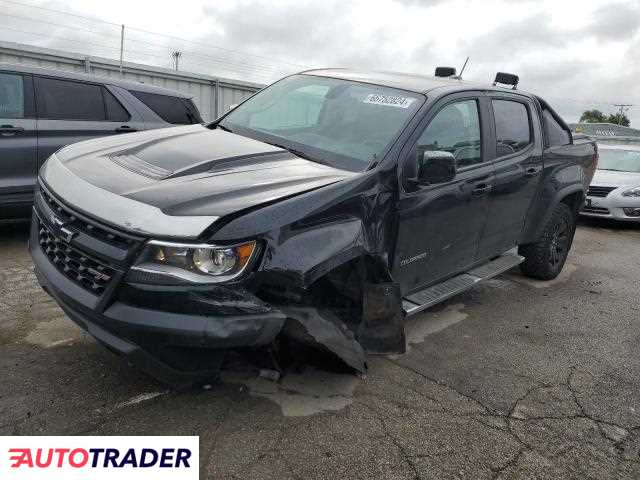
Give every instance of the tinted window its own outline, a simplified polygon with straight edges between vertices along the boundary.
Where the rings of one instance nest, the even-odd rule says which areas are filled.
[[[0,118],[24,118],[25,114],[24,78],[20,75],[8,74],[0,73]]]
[[[124,122],[128,121],[131,117],[130,115],[122,105],[115,97],[113,94],[103,87],[103,92],[107,115],[107,119],[110,121],[120,122]]]
[[[304,75],[295,75],[284,79],[264,89],[234,109],[221,121],[220,125],[252,138],[276,144],[299,151],[304,155],[322,162],[332,163],[351,170],[361,170],[377,159],[381,159],[388,147],[422,103],[421,95],[391,88],[352,81]]]
[[[549,146],[558,146],[570,144],[570,133],[562,127],[549,111],[545,109],[543,112],[543,117]]]
[[[527,107],[522,103],[514,101],[500,100],[492,100],[494,113],[497,145],[496,146],[497,156],[500,157],[514,153],[524,149],[531,143],[531,132],[529,116]]]
[[[482,162],[480,125],[477,104],[475,100],[470,100],[452,104],[447,106],[437,113],[423,133],[418,141],[418,151],[428,150],[452,152],[457,161],[458,167],[464,167]]]
[[[195,116],[191,109],[183,99],[176,97],[135,91],[130,92],[165,121],[174,124],[192,124],[201,122],[199,116]],[[194,109],[196,107],[191,105]]]
[[[38,117],[43,118],[73,120],[106,120],[101,86],[71,81],[36,77],[36,83],[38,103]]]

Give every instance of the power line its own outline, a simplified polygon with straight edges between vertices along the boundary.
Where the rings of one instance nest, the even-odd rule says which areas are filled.
[[[67,42],[84,45],[88,45],[110,50],[118,53],[120,49],[117,47],[94,42],[90,42],[83,40],[70,38],[27,31],[4,26],[3,29],[19,33]],[[124,52],[128,55],[159,58],[166,62],[166,56],[144,51],[129,49],[125,49]],[[244,70],[240,70],[239,67],[229,67],[224,64],[224,62],[220,62],[222,65],[222,69],[229,72],[234,72],[243,75],[250,73],[265,76],[266,73],[255,72],[248,69]]]
[[[275,65],[271,66],[265,65],[231,61],[214,57],[197,52],[188,50],[183,50],[183,52],[200,58],[204,58],[220,64],[224,66],[228,65],[233,68],[238,68],[246,72],[252,72],[256,70],[270,73],[282,67]],[[42,20],[23,17],[2,13],[0,16],[6,16],[63,28],[74,31],[79,28]],[[8,27],[4,27],[5,29],[27,34],[29,34],[67,41],[79,42],[74,40],[54,35],[44,34]],[[132,42],[165,49],[169,49],[169,45],[163,45],[136,39],[127,38],[127,43]],[[85,32],[109,38],[113,38],[115,41],[116,36],[88,29],[80,29]],[[149,52],[138,51],[126,49],[127,52],[133,52],[163,58],[165,57],[161,55],[155,55]],[[114,48],[104,45],[87,42],[89,44],[100,46],[104,48]]]
[[[258,75],[262,80],[272,78],[275,73],[283,73],[287,71],[281,64],[276,63],[269,65],[258,63],[250,63],[239,60],[233,60],[226,58],[227,53],[220,57],[215,57],[191,50],[181,49],[185,55],[204,59],[217,65],[226,71],[242,75]],[[72,26],[36,18],[31,18],[13,14],[3,13],[4,16],[30,22],[76,31],[80,31],[115,40],[116,35],[103,31],[99,31],[79,25]],[[4,27],[9,30],[36,36],[55,39],[67,42],[80,43],[85,43],[114,51],[114,47],[94,42],[80,42],[76,40],[60,36],[43,34],[9,27]],[[132,42],[166,50],[170,50],[170,46],[133,38],[129,35],[126,43]],[[146,51],[134,50],[127,47],[126,52],[149,56],[164,59],[166,54],[159,55]],[[12,0],[0,0],[1,1],[23,5]],[[188,57],[183,60],[190,64],[192,62]],[[127,31],[136,29],[127,27]],[[65,14],[67,13],[55,11],[57,13]],[[109,22],[103,22],[114,26]],[[79,16],[84,19],[88,17]],[[53,10],[45,8],[41,7],[46,10]],[[97,20],[92,21],[101,22]]]
[[[0,16],[4,16],[18,19],[30,22],[38,23],[76,31],[79,30],[96,35],[114,39],[120,35],[115,34],[111,34],[104,32],[97,31],[87,28],[62,24],[39,19],[25,17],[17,15],[2,13]],[[273,66],[234,61],[230,61],[224,58],[220,59],[212,56],[189,50],[182,50],[182,51],[202,57],[211,59],[215,61],[227,61],[229,64],[245,66],[257,69],[267,69],[271,70],[275,67]],[[132,42],[147,45],[154,47],[167,48],[170,46],[133,38],[127,38],[127,43]]]
[[[234,54],[244,55],[248,57],[260,58],[280,64],[284,63],[293,66],[307,68],[307,66],[283,60],[265,56],[222,47],[192,40],[189,40],[174,36],[150,31],[135,27],[127,26],[127,29],[133,30],[170,39],[193,44],[205,46],[208,48],[219,50]],[[102,23],[119,27],[122,25],[115,23],[100,19],[93,18],[77,14],[25,3],[14,0],[0,0],[2,2],[17,5],[24,7],[37,9],[63,15],[67,15],[98,23]]]

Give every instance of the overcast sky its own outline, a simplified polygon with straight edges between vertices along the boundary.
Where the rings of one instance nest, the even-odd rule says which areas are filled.
[[[213,1],[191,0],[172,1],[122,0],[97,1],[91,0],[0,0],[0,39],[76,51],[92,55],[118,57],[119,27],[45,10],[53,9],[186,39],[191,42],[127,29],[126,60],[169,66],[171,49],[183,50],[182,69],[263,82],[305,67],[338,66],[432,74],[435,65],[461,66],[467,56],[472,59],[463,77],[471,80],[490,81],[498,70],[516,73],[521,77],[521,88],[533,91],[547,98],[568,121],[575,121],[583,110],[593,108],[612,113],[614,103],[638,104],[628,112],[634,126],[640,126],[640,1],[636,0],[482,0],[355,0],[290,1],[264,0]]]

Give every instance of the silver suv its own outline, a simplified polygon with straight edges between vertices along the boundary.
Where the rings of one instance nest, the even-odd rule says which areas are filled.
[[[65,145],[96,137],[178,125],[202,123],[202,118],[191,98],[185,94],[146,84],[46,69],[0,63],[0,222],[29,217],[38,169],[51,154]]]

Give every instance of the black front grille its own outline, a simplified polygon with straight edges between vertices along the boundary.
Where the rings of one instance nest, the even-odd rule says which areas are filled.
[[[587,194],[588,196],[597,197],[605,197],[610,193],[618,187],[612,187],[594,186],[590,186]]]
[[[114,275],[115,271],[107,265],[93,259],[55,235],[43,222],[39,222],[39,242],[43,251],[58,270],[75,283],[87,290],[97,295],[101,295],[105,290]]]
[[[84,220],[65,207],[51,195],[43,189],[41,189],[42,196],[44,200],[66,226],[78,231],[81,231],[93,237],[103,241],[121,249],[128,249],[139,240],[132,237],[129,237],[107,228]]]
[[[610,211],[606,208],[591,206],[585,206],[583,209],[584,212],[587,213],[604,215],[608,215]]]

